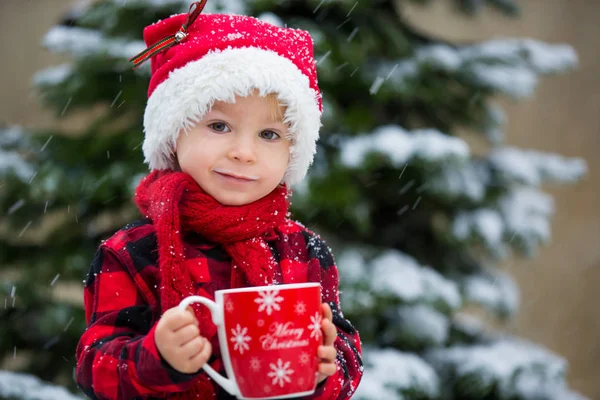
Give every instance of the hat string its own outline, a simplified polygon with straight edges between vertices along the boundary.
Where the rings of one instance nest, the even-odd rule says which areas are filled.
[[[133,68],[136,68],[155,55],[173,46],[182,42],[187,36],[187,30],[193,23],[203,10],[208,0],[203,0],[191,3],[186,21],[181,27],[179,31],[174,34],[166,36],[153,45],[147,48],[128,60],[134,64]]]

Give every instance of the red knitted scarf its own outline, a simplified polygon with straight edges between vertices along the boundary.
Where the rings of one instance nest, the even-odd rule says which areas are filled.
[[[286,187],[279,187],[265,197],[244,206],[224,206],[202,190],[190,175],[182,172],[162,171],[155,170],[142,179],[136,190],[135,201],[141,213],[153,222],[157,236],[159,265],[161,276],[161,306],[163,311],[178,305],[183,298],[196,294],[193,282],[188,272],[183,267],[183,253],[182,232],[190,230],[197,232],[209,240],[221,244],[232,258],[232,287],[239,287],[247,283],[253,286],[272,284],[275,262],[265,241],[265,236],[273,232],[275,228],[285,223],[288,210],[287,191]],[[214,399],[212,384],[203,375],[190,390],[172,397],[179,400],[190,399]],[[195,306],[195,312],[200,324],[201,333],[210,339],[216,332],[207,307]]]

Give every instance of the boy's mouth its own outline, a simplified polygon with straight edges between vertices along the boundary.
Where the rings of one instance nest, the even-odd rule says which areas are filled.
[[[231,178],[240,181],[245,181],[250,182],[258,180],[258,177],[254,176],[250,176],[236,173],[232,171],[223,169],[214,169],[213,171],[220,175],[221,175],[227,178]]]

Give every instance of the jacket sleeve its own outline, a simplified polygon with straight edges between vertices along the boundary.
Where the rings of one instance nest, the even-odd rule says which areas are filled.
[[[76,383],[90,399],[115,400],[143,399],[186,390],[193,384],[196,374],[184,374],[175,370],[161,358],[154,341],[153,311],[150,303],[139,291],[132,276],[114,251],[102,245],[98,250],[92,263],[85,285],[84,300],[87,328],[80,339],[76,351],[77,366],[76,371]]]
[[[337,353],[336,363],[337,367],[336,373],[317,386],[315,393],[306,399],[335,400],[343,400],[351,398],[358,386],[363,374],[362,352],[359,334],[352,324],[345,318],[340,306],[339,295],[339,285],[338,270],[332,252],[323,240],[314,233],[308,239],[308,245],[310,261],[318,260],[322,290],[322,300],[330,305],[333,315],[333,322],[337,329],[337,337],[334,343]]]

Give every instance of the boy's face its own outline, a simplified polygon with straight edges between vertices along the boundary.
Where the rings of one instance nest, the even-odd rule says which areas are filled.
[[[217,101],[209,112],[186,134],[183,130],[178,137],[176,153],[178,162],[182,171],[191,175],[204,191],[224,205],[237,206],[251,203],[269,194],[281,183],[289,163],[291,141],[288,137],[288,127],[281,120],[274,120],[272,107],[267,98],[252,94],[246,97],[237,97],[234,104]]]

